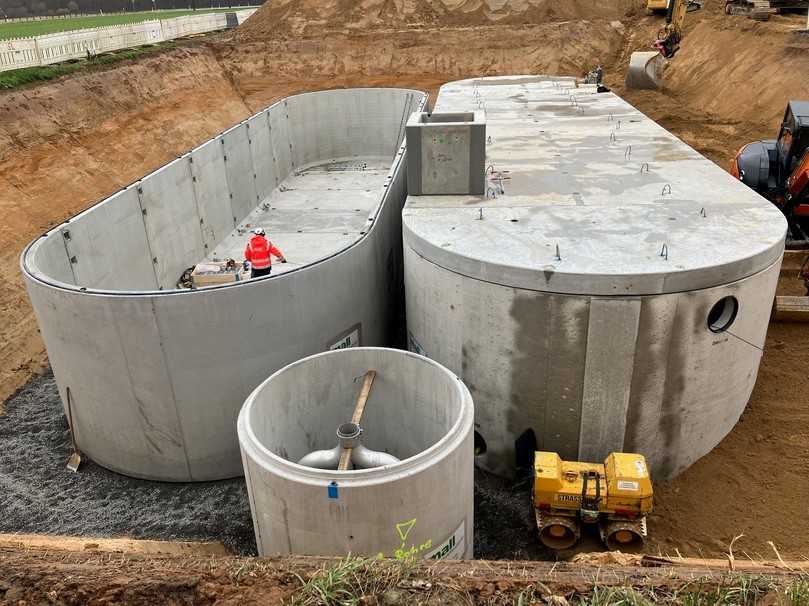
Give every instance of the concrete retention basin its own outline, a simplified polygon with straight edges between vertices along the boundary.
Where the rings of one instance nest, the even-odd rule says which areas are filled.
[[[711,450],[737,423],[755,384],[784,246],[786,223],[778,209],[614,94],[566,78],[517,76],[466,80],[442,86],[434,111],[459,112],[482,107],[487,119],[487,196],[409,196],[403,214],[407,314],[410,348],[443,364],[463,378],[475,399],[480,449],[479,465],[506,477],[530,463],[533,449],[555,451],[570,460],[602,461],[612,450],[644,453],[656,478],[671,478]]]
[[[64,404],[70,389],[77,444],[92,460],[115,471],[142,478],[173,481],[211,480],[242,475],[235,421],[244,399],[268,374],[299,358],[332,348],[386,344],[400,321],[401,273],[401,208],[405,197],[406,163],[403,142],[406,117],[425,106],[426,94],[405,89],[352,89],[302,94],[278,102],[37,238],[21,256],[22,270]],[[260,224],[291,261],[270,277],[196,290],[177,290],[176,283],[184,269],[216,254],[236,256],[243,248],[251,225]]]

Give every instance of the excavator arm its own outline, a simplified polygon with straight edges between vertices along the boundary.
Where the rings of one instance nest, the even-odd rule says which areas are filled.
[[[666,16],[666,25],[658,32],[658,36],[652,45],[655,51],[632,53],[625,81],[626,87],[632,89],[656,89],[661,77],[664,60],[673,58],[679,49],[683,34],[682,33],[687,13],[701,9],[705,0],[668,0]]]
[[[673,58],[676,53],[679,49],[680,42],[682,38],[682,32],[687,13],[702,9],[702,0],[670,0],[666,17],[666,26],[658,33],[658,38],[652,45],[667,59]]]

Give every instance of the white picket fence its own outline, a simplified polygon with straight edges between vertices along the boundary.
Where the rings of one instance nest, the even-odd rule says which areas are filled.
[[[0,71],[45,65],[86,57],[88,53],[98,53],[150,44],[227,28],[227,13],[220,12],[178,17],[164,20],[150,20],[137,23],[61,32],[34,37],[0,40]],[[239,25],[254,13],[256,9],[234,11]]]

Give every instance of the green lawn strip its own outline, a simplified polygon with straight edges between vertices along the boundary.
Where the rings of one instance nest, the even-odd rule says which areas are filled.
[[[90,16],[80,17],[54,18],[32,21],[18,21],[0,22],[0,40],[24,37],[31,37],[51,33],[92,28],[97,27],[137,23],[142,21],[158,19],[162,20],[194,14],[203,14],[215,12],[226,12],[233,9],[221,8],[223,9],[200,9],[196,11],[186,10],[163,10],[159,11]]]
[[[177,44],[173,42],[166,42],[156,45],[144,46],[101,54],[90,60],[83,59],[46,66],[26,68],[4,72],[0,72],[0,89],[12,89],[38,81],[46,81],[87,69],[108,65],[154,53],[173,47]]]

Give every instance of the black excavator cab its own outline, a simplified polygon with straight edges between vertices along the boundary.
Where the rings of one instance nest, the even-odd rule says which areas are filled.
[[[745,146],[738,152],[731,172],[744,183],[762,195],[778,203],[777,197],[783,197],[786,191],[787,180],[794,171],[809,146],[809,101],[789,101],[777,139],[758,141]]]
[[[753,142],[740,149],[731,166],[731,172],[749,187],[770,200],[783,211],[789,223],[790,233],[787,245],[802,245],[809,242],[809,217],[805,211],[807,207],[806,192],[789,192],[789,179],[802,170],[798,170],[802,160],[809,149],[809,101],[793,101],[788,103],[777,139]]]
[[[792,100],[788,104],[776,144],[777,163],[776,171],[779,188],[785,188],[788,179],[793,173],[809,146],[809,101],[798,101]]]

